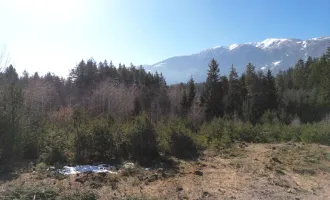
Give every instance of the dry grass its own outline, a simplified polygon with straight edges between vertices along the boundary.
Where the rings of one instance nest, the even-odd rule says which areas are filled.
[[[29,173],[21,174],[19,178],[11,181],[3,182],[0,189],[0,196],[9,196],[18,193],[22,193],[19,199],[28,199],[38,194],[37,199],[44,199],[45,194],[53,195],[54,199],[91,199],[95,198],[104,200],[117,199],[330,199],[330,148],[324,146],[293,143],[285,144],[260,144],[238,145],[230,149],[218,152],[205,151],[197,161],[186,161],[180,160],[179,171],[161,170],[153,170],[149,171],[139,170],[121,175],[96,175],[90,174],[77,177],[73,176],[63,179],[53,177],[41,176],[37,173]]]

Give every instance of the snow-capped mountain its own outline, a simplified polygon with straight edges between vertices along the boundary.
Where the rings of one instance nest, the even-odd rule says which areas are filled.
[[[220,67],[220,71],[222,75],[228,75],[232,63],[240,74],[245,70],[245,66],[250,62],[255,65],[257,70],[266,70],[270,69],[275,73],[293,66],[300,58],[305,59],[309,56],[314,57],[318,57],[325,53],[327,48],[330,44],[330,37],[321,37],[307,40],[291,39],[284,39],[270,38],[260,42],[254,42],[243,44],[234,44],[227,46],[217,46],[213,48],[207,49],[195,54],[173,57],[151,65],[143,66],[152,72],[158,71],[163,73],[168,83],[186,82],[191,75],[197,82],[201,82],[205,80],[209,62],[213,58],[217,60]]]

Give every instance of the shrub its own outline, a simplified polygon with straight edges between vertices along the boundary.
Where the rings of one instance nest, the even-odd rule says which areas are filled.
[[[159,155],[158,153],[157,146],[156,133],[153,126],[147,118],[145,114],[141,114],[143,115],[137,117],[132,121],[125,124],[122,129],[123,133],[122,137],[125,137],[121,141],[121,147],[125,148],[121,150],[128,152],[127,153],[124,158],[131,159],[140,163],[141,164],[146,164],[154,159]]]
[[[266,123],[270,124],[279,123],[279,120],[277,116],[277,113],[274,111],[267,110],[262,116],[260,120],[262,124],[268,124]]]
[[[188,128],[190,124],[185,122],[183,119],[178,118],[172,119],[165,122],[161,124],[157,127],[157,134],[158,148],[160,152],[180,158],[191,158],[197,156],[198,152],[198,146],[195,139],[194,135],[189,128]]]
[[[56,163],[65,163],[67,159],[64,153],[68,146],[67,136],[67,132],[60,129],[56,129],[48,127],[48,125],[44,125],[44,126],[40,140],[42,141],[41,143],[40,152],[39,159],[38,157],[39,162],[43,162],[47,164],[52,165]]]
[[[47,165],[43,162],[41,162],[36,165],[36,170],[39,171],[43,171],[47,169]]]
[[[207,147],[213,147],[219,149],[230,147],[235,137],[237,137],[236,134],[237,133],[234,129],[233,124],[226,121],[222,119],[218,118],[219,119],[214,119],[210,122],[208,123],[204,123],[200,129],[198,139],[198,140],[202,146]]]
[[[301,125],[300,132],[300,137],[303,142],[310,143],[315,143],[327,145],[330,145],[330,125],[328,124],[320,123],[316,123],[314,124],[307,124]]]

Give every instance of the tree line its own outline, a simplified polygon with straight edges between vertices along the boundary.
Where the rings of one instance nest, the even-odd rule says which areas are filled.
[[[186,157],[197,153],[199,149],[211,146],[221,148],[238,140],[261,142],[279,141],[296,139],[324,143],[329,143],[329,131],[319,124],[328,118],[330,107],[330,48],[319,58],[308,57],[306,61],[299,59],[295,66],[274,76],[270,70],[265,73],[257,70],[251,63],[247,64],[245,72],[239,75],[233,65],[228,76],[222,75],[217,60],[210,60],[206,82],[195,84],[193,77],[186,83],[167,85],[165,78],[161,73],[151,73],[144,70],[142,66],[127,66],[120,64],[116,66],[106,61],[97,63],[94,59],[83,60],[72,70],[66,79],[51,73],[41,76],[37,72],[31,75],[24,71],[21,77],[11,64],[0,73],[0,163],[6,163],[13,160],[30,159],[51,164],[58,163],[87,163],[108,160],[119,160],[130,159],[145,163],[158,157],[160,153]],[[302,124],[299,130],[291,124]],[[317,131],[313,132],[310,126],[317,127]]]

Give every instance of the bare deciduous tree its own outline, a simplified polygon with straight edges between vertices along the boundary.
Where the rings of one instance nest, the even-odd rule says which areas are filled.
[[[92,95],[89,100],[89,110],[94,113],[98,114],[105,113],[110,113],[113,117],[117,117],[122,119],[126,119],[130,116],[134,106],[133,105],[134,99],[137,95],[139,93],[139,89],[134,85],[130,86],[126,86],[123,84],[117,84],[111,80],[107,80],[100,83],[98,87],[94,90]]]
[[[7,52],[6,47],[4,44],[0,49],[0,71],[1,71],[6,67],[9,65],[10,61],[10,54]]]

